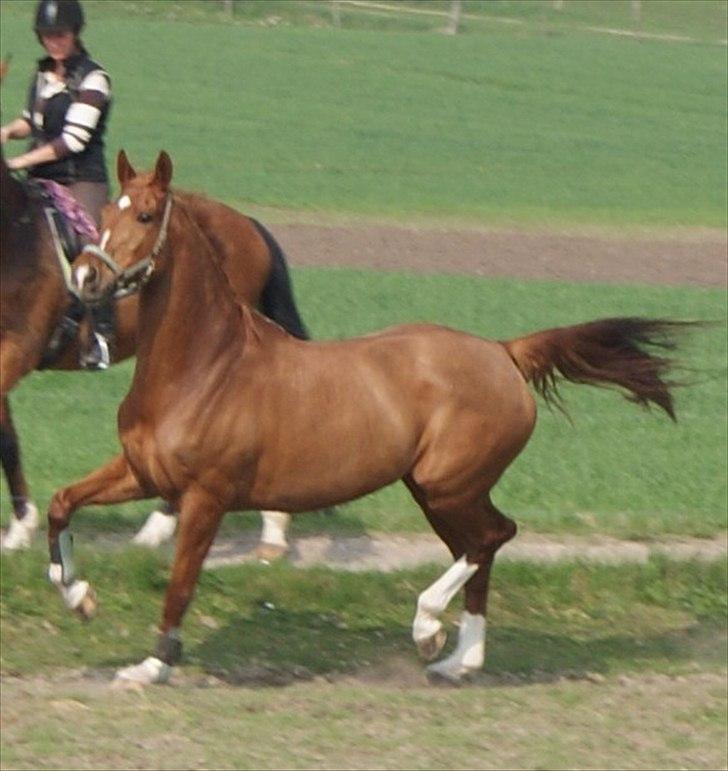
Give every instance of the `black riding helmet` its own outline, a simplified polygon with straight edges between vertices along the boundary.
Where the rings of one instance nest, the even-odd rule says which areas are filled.
[[[36,11],[34,30],[38,35],[56,32],[71,31],[78,35],[84,25],[84,14],[79,0],[40,0],[37,6]]]

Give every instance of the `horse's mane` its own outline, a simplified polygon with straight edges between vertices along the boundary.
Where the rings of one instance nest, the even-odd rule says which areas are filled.
[[[207,235],[198,224],[191,211],[194,207],[195,197],[208,204],[225,206],[198,193],[183,190],[169,189],[173,196],[175,207],[183,213],[189,224],[201,238],[205,245],[205,253],[218,276],[222,278],[221,284],[225,293],[238,312],[241,328],[247,341],[251,336],[257,340],[273,335],[277,337],[290,337],[289,333],[276,323],[255,309],[240,300],[222,264],[221,258],[213,247]]]
[[[39,247],[41,231],[38,225],[42,213],[35,198],[31,195],[28,186],[14,176],[7,167],[4,156],[0,156],[0,238],[2,242],[2,257],[3,279],[24,281],[36,274],[42,261],[42,251]]]
[[[184,211],[190,223],[201,236],[205,243],[207,255],[217,271],[222,275],[226,293],[236,306],[240,314],[243,327],[247,336],[251,333],[259,340],[272,334],[276,337],[288,337],[292,336],[281,326],[255,308],[250,307],[239,298],[223,266],[220,256],[213,247],[207,234],[199,225],[194,215],[195,206],[198,202],[214,207],[224,207],[241,217],[250,218],[227,205],[196,192],[175,188],[171,191],[176,205]]]

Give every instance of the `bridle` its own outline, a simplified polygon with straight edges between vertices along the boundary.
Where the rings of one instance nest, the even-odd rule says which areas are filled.
[[[114,281],[111,287],[110,294],[115,299],[123,298],[139,291],[147,282],[155,270],[155,262],[166,241],[173,198],[171,192],[168,192],[159,233],[152,249],[148,255],[127,268],[123,268],[103,249],[99,245],[89,244],[83,248],[82,253],[88,253],[93,255],[106,265],[114,274]]]

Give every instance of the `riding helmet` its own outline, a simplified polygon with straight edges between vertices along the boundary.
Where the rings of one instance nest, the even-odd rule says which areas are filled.
[[[40,0],[37,6],[36,11],[34,30],[38,34],[66,31],[72,31],[77,35],[84,26],[84,14],[79,0]]]

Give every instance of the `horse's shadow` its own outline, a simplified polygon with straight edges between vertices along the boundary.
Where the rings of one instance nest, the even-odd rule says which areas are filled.
[[[214,631],[188,650],[188,661],[197,665],[206,673],[230,685],[251,686],[282,686],[318,677],[327,679],[352,678],[368,682],[397,683],[415,687],[426,684],[426,668],[415,652],[409,625],[395,623],[349,628],[333,613],[268,609],[263,602],[253,617],[237,617],[224,627]],[[559,681],[564,679],[598,681],[603,677],[617,672],[658,671],[668,662],[673,665],[701,659],[698,649],[712,647],[704,644],[707,638],[718,639],[718,631],[709,626],[697,624],[691,627],[644,636],[633,636],[623,633],[580,639],[564,634],[524,628],[494,625],[489,629],[485,669],[470,680],[472,685],[484,687],[521,686]],[[449,624],[450,638],[443,655],[453,649],[457,629]]]

